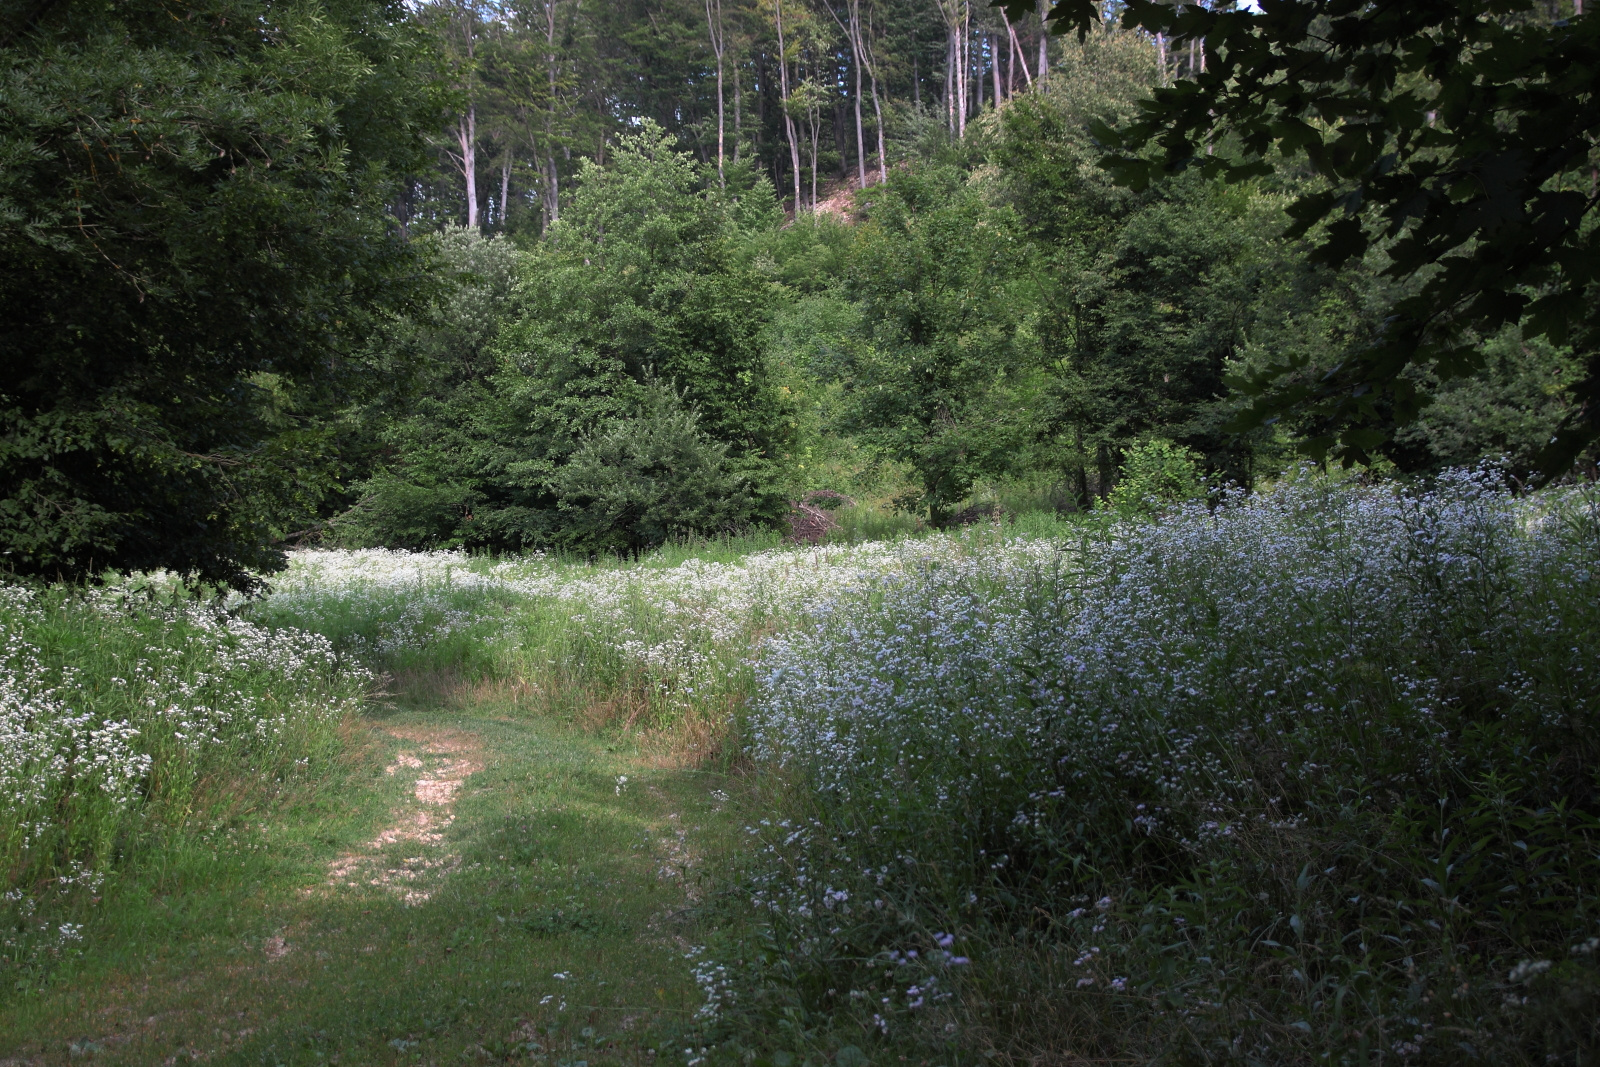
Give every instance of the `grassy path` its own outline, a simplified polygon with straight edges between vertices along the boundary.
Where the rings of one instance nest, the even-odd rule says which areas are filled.
[[[93,948],[45,991],[0,1005],[0,1067],[53,1063],[428,1064],[512,1061],[561,1065],[655,1062],[657,1048],[685,1047],[701,997],[685,955],[698,943],[699,873],[707,857],[731,846],[738,826],[714,775],[649,766],[634,753],[555,724],[481,705],[451,711],[404,710],[368,721],[362,760],[343,781],[298,805],[274,826],[218,828],[213,850],[180,857],[109,894],[86,935]]]

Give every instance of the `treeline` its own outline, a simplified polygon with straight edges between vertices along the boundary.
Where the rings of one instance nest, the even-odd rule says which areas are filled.
[[[643,119],[655,121],[698,161],[719,169],[740,163],[767,177],[792,209],[815,206],[822,183],[849,179],[861,186],[884,177],[889,163],[908,156],[917,140],[938,129],[954,137],[994,102],[1010,98],[1047,74],[1059,46],[1045,30],[1043,5],[1021,22],[973,0],[631,0],[597,5],[577,0],[437,0],[418,12],[434,36],[457,98],[438,145],[438,167],[414,176],[395,207],[401,219],[540,232],[560,216],[563,192],[585,158],[604,164],[611,145]],[[1197,52],[1160,43],[1174,75],[1201,61]]]
[[[1148,37],[1114,29],[1056,44],[1050,79],[972,118],[963,137],[937,137],[856,198],[852,214],[785,216],[767,177],[706,160],[653,120],[615,139],[603,164],[587,159],[568,186],[568,205],[542,238],[491,236],[454,226],[421,241],[440,254],[457,283],[431,319],[405,319],[380,343],[423,367],[419,404],[372,412],[374,474],[358,486],[352,509],[331,523],[330,536],[363,544],[640,550],[677,533],[712,533],[781,520],[789,501],[816,489],[895,502],[937,526],[997,495],[1023,506],[1087,511],[1111,495],[1130,449],[1192,469],[1215,484],[1249,484],[1291,463],[1311,424],[1283,421],[1242,434],[1230,426],[1245,402],[1229,382],[1286,356],[1328,366],[1374,331],[1404,286],[1382,275],[1382,252],[1337,271],[1311,262],[1304,242],[1284,237],[1286,204],[1312,177],[1288,165],[1257,181],[1230,185],[1191,173],[1133,193],[1098,168],[1093,124],[1127,119],[1164,76]],[[1446,383],[1416,371],[1413,384],[1434,399],[1421,418],[1400,429],[1386,463],[1398,471],[1425,472],[1502,455],[1523,470],[1573,404],[1569,390],[1581,367],[1571,352],[1508,330],[1483,339],[1484,373]]]
[[[1550,476],[1592,460],[1600,386],[1594,271],[1600,124],[1587,71],[1600,69],[1600,23],[1571,4],[1519,3],[1502,16],[1454,3],[1372,22],[1368,8],[1316,7],[1335,35],[1298,8],[1129,6],[1118,24],[1088,0],[982,6],[966,0],[546,0],[502,7],[347,0],[206,0],[177,21],[159,0],[124,0],[104,8],[42,2],[0,22],[7,106],[0,113],[0,553],[13,573],[77,579],[154,566],[246,588],[305,541],[633,551],[670,537],[780,524],[791,500],[820,489],[894,503],[936,525],[1002,495],[1018,506],[1089,509],[1110,498],[1129,455],[1244,486],[1309,451],[1411,473],[1498,455]],[[1413,65],[1398,81],[1372,57],[1393,54]]]

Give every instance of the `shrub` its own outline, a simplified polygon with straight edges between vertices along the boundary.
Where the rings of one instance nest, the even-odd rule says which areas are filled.
[[[1198,457],[1192,452],[1164,439],[1153,438],[1132,445],[1125,453],[1120,478],[1104,502],[1104,506],[1124,517],[1148,513],[1163,506],[1198,499],[1204,495],[1205,489]]]
[[[726,446],[701,432],[697,413],[684,409],[670,390],[654,385],[647,393],[645,407],[635,418],[614,419],[586,440],[552,482],[569,520],[564,535],[579,549],[635,553],[662,545],[671,537],[729,533],[748,525],[755,517],[755,505],[745,480],[729,468]]]

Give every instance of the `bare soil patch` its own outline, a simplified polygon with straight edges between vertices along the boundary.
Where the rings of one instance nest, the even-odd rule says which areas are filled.
[[[392,893],[408,905],[422,904],[433,895],[439,878],[459,864],[459,857],[447,849],[445,831],[455,820],[455,798],[469,776],[482,769],[482,748],[475,735],[462,731],[412,725],[391,727],[388,733],[407,744],[385,769],[385,775],[412,778],[412,787],[402,805],[395,811],[393,821],[363,846],[340,855],[329,864],[324,888],[333,891],[367,888]]]

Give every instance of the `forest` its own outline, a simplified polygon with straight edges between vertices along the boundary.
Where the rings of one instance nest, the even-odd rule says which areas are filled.
[[[709,1064],[776,1067],[1009,1064],[1591,1064],[1600,1053],[1600,276],[1600,19],[1579,0],[612,0],[18,0],[0,18],[0,1062]]]

